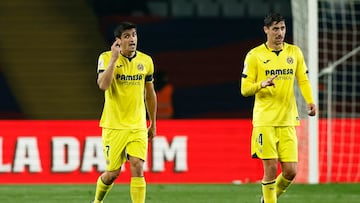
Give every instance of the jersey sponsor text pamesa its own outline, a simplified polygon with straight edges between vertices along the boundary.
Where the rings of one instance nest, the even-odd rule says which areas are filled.
[[[287,68],[282,69],[278,68],[280,69],[276,69],[266,70],[265,73],[266,76],[271,75],[293,75],[294,73],[293,69],[289,68],[285,69]]]
[[[131,81],[142,80],[143,78],[143,74],[130,75],[118,74],[116,75],[116,79],[118,79],[127,81]]]

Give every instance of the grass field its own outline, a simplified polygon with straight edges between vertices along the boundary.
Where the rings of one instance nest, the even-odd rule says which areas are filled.
[[[162,185],[158,184],[148,184],[147,191],[147,203],[259,203],[261,186],[257,184],[229,185],[219,185],[211,184],[207,185],[189,184],[170,185],[166,184]],[[89,203],[93,197],[94,189],[94,185],[0,185],[0,193],[1,203]],[[294,184],[289,189],[277,202],[282,203],[289,202],[294,203],[360,203],[360,184],[328,184],[312,185]],[[129,196],[129,190],[128,185],[118,184],[112,190],[104,203],[131,203]]]

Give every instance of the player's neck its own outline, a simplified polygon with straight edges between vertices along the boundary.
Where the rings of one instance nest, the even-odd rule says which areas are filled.
[[[272,50],[277,51],[279,51],[283,49],[283,43],[279,44],[277,44],[266,42],[266,46]]]
[[[121,54],[126,57],[129,58],[130,58],[134,57],[136,52],[134,51],[121,51]]]

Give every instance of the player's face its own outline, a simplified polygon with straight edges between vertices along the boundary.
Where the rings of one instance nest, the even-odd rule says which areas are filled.
[[[138,40],[137,36],[137,32],[135,28],[131,28],[133,29],[126,30],[122,33],[121,38],[121,50],[125,53],[133,52],[136,51],[137,45],[137,40]]]
[[[272,45],[276,46],[280,46],[283,44],[285,36],[286,30],[285,22],[283,21],[279,21],[281,22],[273,22],[273,24],[269,27],[264,26],[264,30],[267,36],[267,41]]]

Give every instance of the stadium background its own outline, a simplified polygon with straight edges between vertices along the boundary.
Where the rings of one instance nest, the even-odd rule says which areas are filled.
[[[173,137],[172,130],[176,129],[177,134],[184,132],[176,123],[186,122],[187,128],[193,129],[191,125],[202,125],[193,136],[218,136],[240,136],[220,144],[239,143],[238,148],[232,146],[232,150],[238,151],[244,163],[229,169],[232,173],[224,174],[240,174],[241,181],[257,182],[261,175],[260,165],[248,158],[248,149],[251,112],[253,98],[245,98],[241,96],[238,89],[243,60],[248,50],[264,41],[265,37],[262,30],[262,19],[269,10],[278,10],[287,18],[287,41],[292,43],[292,20],[289,0],[241,0],[221,1],[203,0],[151,0],[145,1],[89,0],[79,1],[16,0],[0,2],[0,25],[4,28],[0,33],[0,118],[4,120],[1,124],[0,136],[4,136],[0,142],[4,158],[0,159],[4,170],[15,156],[16,138],[24,136],[37,136],[41,146],[50,147],[50,138],[46,137],[46,142],[40,142],[42,136],[62,135],[64,125],[71,130],[63,132],[67,135],[79,135],[82,142],[86,136],[99,135],[96,122],[91,121],[85,125],[73,120],[97,120],[100,116],[103,103],[103,94],[96,86],[96,67],[98,54],[108,49],[113,40],[112,31],[117,23],[124,20],[138,23],[139,42],[138,49],[153,56],[157,71],[155,84],[159,93],[164,85],[169,85],[174,89],[164,93],[173,108],[171,115],[165,113],[163,122],[165,130],[159,128],[160,134],[167,134],[169,140]],[[26,168],[21,174],[26,179],[17,179],[19,175],[12,170],[1,174],[17,183],[34,181],[30,168]],[[199,182],[228,182],[232,179],[213,180],[210,173]],[[78,132],[68,126],[77,125],[94,130],[86,134],[86,130]],[[216,140],[208,142],[225,155],[229,148],[216,147]],[[63,124],[53,126],[52,120],[65,120]],[[203,130],[210,125],[217,126],[213,132]],[[257,178],[249,175],[258,169]],[[171,182],[175,182],[168,176],[174,174],[166,174],[165,178]],[[346,178],[332,179],[343,183]],[[351,182],[359,181],[359,177],[355,176]],[[217,122],[202,123],[204,120],[212,120]],[[94,182],[86,177],[84,182]],[[8,123],[8,119],[20,121]],[[354,169],[346,169],[350,175]],[[201,165],[198,167],[211,167],[211,165]],[[192,180],[180,179],[187,183]],[[230,127],[224,123],[233,123]],[[23,124],[22,120],[30,120]],[[217,167],[215,171],[225,167]],[[180,177],[174,176],[175,181]],[[41,162],[50,163],[42,159]],[[224,134],[218,133],[225,130]]]
[[[173,96],[174,118],[249,118],[252,99],[241,97],[238,90],[239,77],[246,52],[252,47],[263,42],[265,36],[262,31],[262,19],[267,10],[273,9],[274,5],[260,3],[263,1],[243,1],[238,5],[232,0],[225,4],[209,4],[210,8],[200,11],[201,6],[214,1],[147,1],[143,0],[130,2],[113,0],[55,1],[36,0],[32,2],[18,0],[1,3],[1,24],[4,28],[1,33],[1,99],[0,104],[1,118],[48,119],[97,119],[101,111],[103,96],[96,86],[96,67],[98,54],[108,49],[113,39],[112,31],[115,25],[122,20],[133,21],[139,25],[139,49],[153,56],[157,69],[167,73],[168,83],[174,86]],[[284,7],[284,14],[287,18],[288,38],[291,42],[292,31],[291,24],[290,1],[282,0],[275,3]],[[237,10],[226,13],[224,6],[232,7]],[[163,5],[168,6],[162,11]]]

